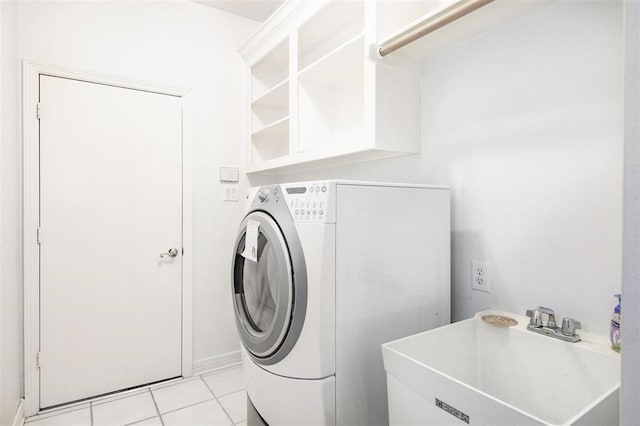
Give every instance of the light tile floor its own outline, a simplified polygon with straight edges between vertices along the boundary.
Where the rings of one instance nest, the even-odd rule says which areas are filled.
[[[182,380],[161,384],[113,395],[107,398],[100,398],[90,402],[52,410],[26,419],[26,426],[125,426],[129,425],[142,426],[226,426],[234,425],[246,426],[246,393],[244,387],[243,372],[241,366],[217,372],[209,373]]]

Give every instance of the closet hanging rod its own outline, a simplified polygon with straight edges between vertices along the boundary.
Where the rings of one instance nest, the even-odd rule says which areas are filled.
[[[494,1],[495,0],[467,0],[459,3],[409,28],[401,33],[382,43],[378,48],[378,52],[381,57],[385,56],[448,24],[453,22],[482,7]]]

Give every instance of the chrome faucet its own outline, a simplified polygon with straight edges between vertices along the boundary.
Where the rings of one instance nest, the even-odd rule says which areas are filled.
[[[530,319],[527,329],[536,333],[548,336],[569,342],[577,342],[581,340],[579,335],[574,331],[581,328],[581,323],[573,318],[563,318],[561,328],[558,327],[555,318],[555,313],[552,309],[544,307],[538,307],[538,308],[527,310],[526,314]],[[547,317],[546,325],[543,320],[543,315]]]
[[[581,329],[581,323],[573,318],[570,318],[566,317],[568,318],[563,318],[561,331],[563,335],[570,336],[574,336],[576,335],[575,330],[577,329]]]

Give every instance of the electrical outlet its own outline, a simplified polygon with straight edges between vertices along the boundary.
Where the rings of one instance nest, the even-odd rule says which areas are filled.
[[[490,293],[491,291],[488,267],[488,262],[472,260],[471,289],[485,292]]]

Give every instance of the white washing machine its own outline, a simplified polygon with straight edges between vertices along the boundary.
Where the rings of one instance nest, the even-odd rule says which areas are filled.
[[[450,317],[450,195],[447,187],[344,181],[323,181],[281,184],[253,188],[248,195],[247,213],[241,224],[235,246],[233,265],[233,291],[237,328],[246,353],[245,368],[248,397],[264,422],[272,426],[295,425],[375,425],[388,423],[385,373],[379,344],[449,323]]]

